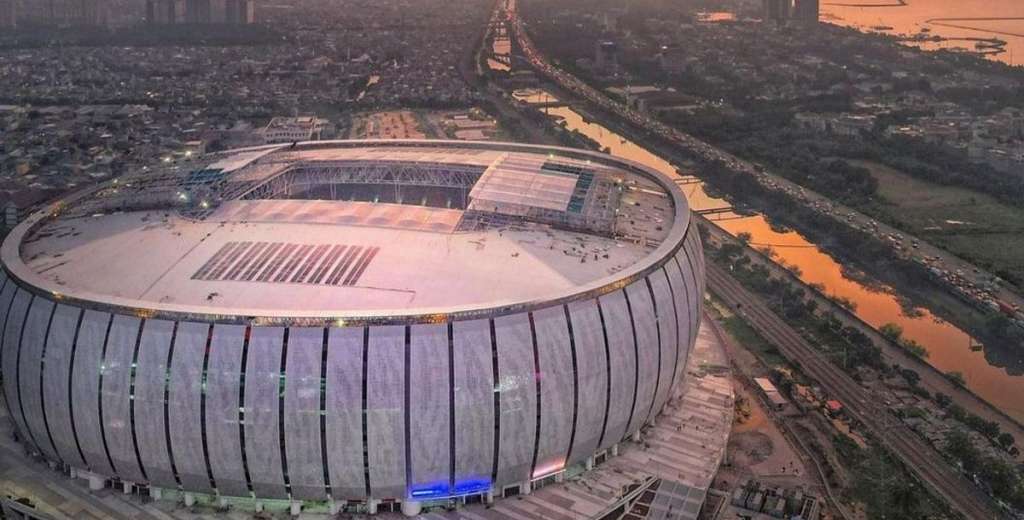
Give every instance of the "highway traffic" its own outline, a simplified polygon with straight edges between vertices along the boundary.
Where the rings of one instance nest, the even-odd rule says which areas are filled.
[[[524,57],[537,71],[567,91],[587,101],[602,110],[615,115],[640,130],[668,142],[705,161],[722,163],[735,171],[753,176],[762,187],[772,191],[780,191],[822,216],[875,235],[886,242],[898,256],[919,263],[941,284],[967,303],[986,312],[999,312],[1009,315],[1019,326],[1024,327],[1024,298],[992,274],[944,250],[878,221],[826,197],[768,172],[760,165],[746,161],[618,102],[569,73],[551,64],[534,45],[516,8],[516,0],[506,0],[504,14],[497,15],[505,18]]]

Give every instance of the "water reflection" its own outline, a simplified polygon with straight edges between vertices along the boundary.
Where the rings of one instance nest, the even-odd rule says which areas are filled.
[[[784,264],[798,267],[802,281],[823,286],[827,294],[847,299],[856,305],[856,314],[866,322],[876,327],[892,322],[902,326],[905,337],[923,345],[929,352],[928,362],[943,372],[960,371],[973,391],[1017,419],[1024,419],[1024,408],[1019,397],[1024,391],[1024,377],[1011,376],[1006,370],[989,364],[984,353],[970,350],[971,337],[960,329],[936,316],[926,309],[915,309],[914,315],[906,315],[899,299],[891,287],[878,284],[869,285],[846,275],[842,266],[812,242],[796,231],[774,229],[762,215],[743,216],[734,214],[720,215],[719,225],[732,234],[749,233],[755,244],[767,245]],[[567,129],[577,131],[598,143],[613,155],[637,162],[672,176],[679,175],[678,169],[663,158],[599,124],[587,120],[579,113],[568,107],[548,107],[542,109],[549,115],[558,118]],[[727,206],[728,202],[710,195],[700,183],[684,185],[691,207],[696,210]],[[515,97],[528,102],[550,104],[558,100],[552,94],[538,90],[517,91]]]
[[[990,58],[1014,65],[1024,65],[1024,3],[1019,0],[915,0],[908,2],[884,2],[852,0],[848,2],[822,3],[822,16],[824,20],[840,25],[856,27],[863,30],[908,36],[917,36],[920,40],[907,43],[926,49],[953,48],[989,53]],[[978,42],[979,38],[1005,41],[1007,45],[993,47],[985,42]],[[942,41],[936,41],[936,37],[941,37]]]

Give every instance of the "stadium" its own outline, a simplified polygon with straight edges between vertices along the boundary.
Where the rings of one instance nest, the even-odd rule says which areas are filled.
[[[429,141],[319,141],[222,152],[126,176],[74,193],[30,216],[9,234],[0,251],[4,271],[0,285],[0,358],[6,404],[24,447],[91,485],[184,496],[186,504],[203,497],[246,497],[293,504],[327,501],[351,511],[400,510],[411,515],[432,504],[479,501],[518,494],[594,467],[652,422],[683,385],[685,361],[697,337],[704,282],[700,241],[684,195],[672,179],[638,164],[587,151],[504,143]]]

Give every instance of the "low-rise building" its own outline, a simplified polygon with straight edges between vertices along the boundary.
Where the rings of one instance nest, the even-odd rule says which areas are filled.
[[[274,117],[268,125],[259,131],[265,144],[272,144],[311,141],[322,139],[326,131],[331,125],[329,121],[312,116],[303,116],[299,117]]]
[[[789,400],[785,398],[772,382],[767,378],[754,378],[754,382],[758,386],[763,399],[773,410],[781,412],[787,410],[790,404]]]

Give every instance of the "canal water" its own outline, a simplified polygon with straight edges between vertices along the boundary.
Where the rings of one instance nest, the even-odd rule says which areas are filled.
[[[743,232],[751,234],[753,244],[768,247],[783,264],[798,267],[802,281],[823,286],[827,294],[843,298],[854,303],[858,317],[877,328],[886,323],[896,323],[904,329],[904,337],[922,344],[929,353],[927,361],[943,372],[958,371],[962,373],[970,389],[1014,418],[1024,421],[1024,376],[1012,376],[1004,369],[989,364],[982,351],[971,351],[972,339],[967,333],[925,309],[914,309],[912,316],[905,313],[893,288],[878,284],[870,286],[845,275],[842,266],[826,253],[798,232],[774,229],[762,215],[743,216],[734,214],[724,214],[716,217],[719,225],[734,235]],[[577,131],[598,143],[613,155],[640,163],[671,176],[679,176],[679,170],[665,159],[595,122],[586,120],[581,114],[568,107],[539,109],[561,121],[567,129]],[[684,185],[691,207],[696,210],[729,206],[728,202],[705,193],[702,183]],[[530,103],[551,103],[556,99],[542,90],[518,91],[514,97]]]
[[[1018,0],[850,0],[839,2],[822,3],[822,20],[867,31],[906,36],[919,35],[920,41],[907,42],[926,49],[954,48],[991,53],[990,58],[1014,65],[1024,65],[1024,1]],[[994,39],[1004,41],[1005,45],[980,42],[976,39]],[[930,41],[935,36],[942,37],[943,41]]]

